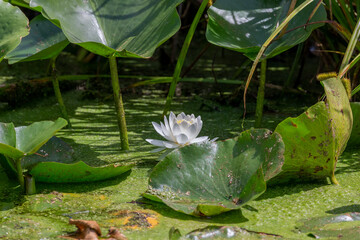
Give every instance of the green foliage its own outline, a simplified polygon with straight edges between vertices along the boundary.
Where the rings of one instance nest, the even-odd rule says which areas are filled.
[[[15,7],[8,3],[0,1],[0,63],[4,56],[19,45],[21,38],[29,34],[28,24],[28,20],[18,7]]]
[[[337,160],[345,148],[351,133],[353,122],[353,118],[347,94],[341,82],[338,78],[331,78],[322,81],[326,93],[327,99],[326,103],[321,101],[311,107],[297,118],[287,118],[278,125],[275,131],[281,135],[286,146],[285,155],[285,162],[283,168],[283,172],[278,176],[276,180],[281,181],[286,181],[290,179],[302,179],[331,177],[333,182],[336,183],[334,176]]]
[[[216,1],[208,10],[209,20],[206,36],[209,42],[222,47],[241,52],[251,59],[254,60],[261,47],[287,15],[291,1],[285,0],[268,1],[260,0],[253,1],[231,0]],[[296,15],[290,22],[286,30],[293,30],[287,33],[280,38],[273,41],[265,51],[262,58],[271,58],[306,40],[310,35],[313,30],[323,25],[322,23],[318,23],[309,25],[305,28],[300,26],[306,25],[318,1],[314,1]],[[325,8],[321,5],[310,20],[309,23],[326,20],[326,15]],[[298,6],[305,1],[297,1]]]
[[[266,188],[266,182],[280,172],[283,161],[284,145],[279,134],[271,134],[270,130],[262,129],[250,130],[241,133],[239,137],[223,141],[195,144],[178,149],[167,155],[165,159],[155,166],[149,178],[149,190],[143,195],[152,200],[161,201],[175,210],[188,214],[198,216],[209,216],[239,208],[246,203],[262,194]]]
[[[52,23],[41,15],[39,15],[30,21],[30,34],[24,38],[22,40],[19,46],[11,52],[4,57],[9,61],[10,64],[26,61],[32,61],[52,58],[58,55],[69,43],[61,29],[57,27]]]
[[[148,1],[136,0],[124,0],[120,1],[114,0],[106,1],[102,0],[88,1],[77,0],[73,1],[41,0],[33,0],[29,3],[31,7],[41,6],[43,11],[43,15],[51,20],[59,23],[64,33],[71,43],[75,43],[94,53],[107,57],[113,56],[118,57],[141,57],[146,58],[151,57],[156,48],[174,34],[180,28],[180,20],[175,7],[183,1],[181,0],[168,0],[162,1],[152,0]]]
[[[353,127],[350,138],[347,145],[350,147],[359,148],[360,144],[360,102],[352,102],[350,103],[353,115],[353,120],[354,122]]]

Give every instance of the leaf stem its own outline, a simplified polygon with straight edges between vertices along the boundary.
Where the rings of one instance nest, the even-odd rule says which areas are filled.
[[[25,187],[26,193],[27,195],[31,195],[36,194],[36,188],[35,179],[32,175],[28,174],[25,174]]]
[[[257,128],[261,127],[262,118],[263,114],[263,110],[265,93],[266,72],[267,64],[267,60],[265,59],[261,61],[260,77],[260,81],[258,89],[257,100],[255,119],[255,128]]]
[[[209,1],[210,0],[203,0],[197,12],[188,32],[182,47],[176,66],[174,72],[172,80],[167,97],[165,105],[163,112],[163,116],[166,115],[169,110],[170,110],[170,106],[176,89],[176,86],[179,80],[181,72],[187,53],[189,47],[191,42],[197,26],[200,19]]]
[[[60,90],[58,77],[57,75],[56,64],[55,64],[57,56],[54,57],[50,59],[50,63],[52,75],[52,78],[51,76],[54,92],[56,97],[59,104],[60,112],[61,110],[61,115],[66,119],[68,123],[67,128],[72,128],[71,123],[69,118],[67,112]]]
[[[115,104],[115,109],[116,107],[118,125],[120,133],[121,147],[122,150],[129,150],[128,136],[127,131],[126,123],[125,114],[122,98],[121,90],[120,88],[118,75],[116,58],[115,56],[111,56],[110,58],[109,56],[109,61],[111,76],[111,81],[112,85]]]
[[[24,180],[23,169],[21,165],[21,158],[15,160],[17,173],[17,177],[20,185],[25,191],[25,185]]]
[[[339,183],[336,178],[334,172],[333,172],[331,177],[330,178],[331,183],[335,185],[339,185]]]

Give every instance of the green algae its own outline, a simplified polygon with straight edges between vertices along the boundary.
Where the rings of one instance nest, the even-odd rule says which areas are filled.
[[[74,226],[68,225],[69,218],[98,221],[103,232],[106,233],[114,218],[113,212],[124,211],[148,211],[156,215],[158,224],[150,228],[128,228],[120,221],[115,223],[129,239],[168,239],[169,230],[174,226],[184,234],[210,225],[242,227],[249,230],[280,235],[286,238],[301,239],[311,238],[305,234],[294,231],[299,220],[348,212],[360,211],[359,191],[360,187],[360,174],[359,153],[355,151],[348,151],[343,154],[338,163],[336,174],[340,186],[331,185],[327,182],[320,182],[271,186],[261,197],[240,209],[209,218],[197,218],[173,211],[164,205],[141,198],[147,187],[149,173],[157,161],[158,155],[148,153],[153,147],[145,142],[145,138],[159,138],[151,125],[151,121],[159,122],[164,100],[157,95],[146,95],[142,98],[128,98],[125,105],[131,150],[127,152],[120,151],[115,114],[112,103],[95,100],[80,100],[80,92],[73,91],[64,94],[65,103],[68,107],[74,129],[61,131],[57,136],[70,144],[74,149],[76,158],[89,164],[104,163],[137,163],[136,167],[121,176],[100,182],[72,184],[37,184],[38,194],[31,196],[23,196],[16,183],[8,179],[0,167],[0,239],[55,239],[59,236],[75,230]],[[182,111],[202,116],[204,123],[201,135],[223,139],[233,137],[241,131],[241,113],[238,109],[222,106],[220,112],[199,110],[200,102],[192,102],[188,99],[177,99],[173,111],[177,113]],[[16,126],[29,124],[36,121],[57,119],[59,113],[55,98],[51,98],[33,103],[37,106],[29,105],[15,111],[11,110],[0,112],[0,122],[14,122]],[[266,127],[274,126],[285,117],[280,113],[276,115],[265,115]],[[251,118],[245,125],[249,128],[252,123]]]

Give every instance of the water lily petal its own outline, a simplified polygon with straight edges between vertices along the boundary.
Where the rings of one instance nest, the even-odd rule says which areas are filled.
[[[187,131],[187,135],[190,141],[195,138],[197,137],[197,125],[199,124],[195,123],[191,125],[190,125]]]
[[[198,143],[206,141],[209,139],[208,136],[201,136],[203,137],[196,138],[191,141],[190,144],[194,143]]]
[[[154,122],[152,122],[152,124],[157,133],[158,133],[162,136],[164,137],[164,135],[161,127],[158,123]]]
[[[172,130],[173,136],[175,137],[180,134],[182,133],[181,126],[180,128],[179,124],[175,123]]]
[[[202,128],[203,123],[200,116],[199,115],[196,119],[197,124],[196,135],[197,136],[200,132]]]
[[[158,140],[152,139],[145,139],[147,142],[153,145],[160,147],[166,147],[164,144],[165,141]]]
[[[173,132],[173,127],[176,121],[176,117],[174,113],[172,112],[170,112],[169,121],[170,130]]]
[[[173,142],[172,142],[165,141],[163,142],[165,147],[168,148],[178,148],[179,146],[180,145]]]
[[[171,131],[168,131],[165,125],[161,122],[161,126],[163,134],[163,137],[167,139],[169,141],[175,141],[175,139],[172,134]]]
[[[183,121],[179,124],[180,126],[180,127],[183,132],[189,130],[187,129],[191,126],[190,125],[187,121]]]
[[[188,143],[189,139],[188,138],[185,134],[180,134],[176,136],[176,138],[177,142],[181,145],[183,145],[187,143]]]
[[[150,153],[154,153],[162,151],[166,149],[167,148],[163,147],[161,148],[157,148],[150,151]]]

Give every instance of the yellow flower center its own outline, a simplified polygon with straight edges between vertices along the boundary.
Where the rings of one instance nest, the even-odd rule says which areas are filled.
[[[188,121],[183,119],[179,120],[177,120],[177,124],[181,124],[184,120],[185,121],[190,125],[194,123],[193,122],[192,120]]]

